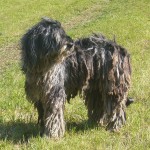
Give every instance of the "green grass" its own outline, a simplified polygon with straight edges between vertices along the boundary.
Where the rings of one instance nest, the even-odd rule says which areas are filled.
[[[5,149],[9,150],[16,149],[56,149],[74,150],[78,149],[97,150],[129,150],[146,150],[150,149],[150,65],[150,14],[149,12],[150,4],[149,0],[115,0],[111,1],[107,0],[93,0],[89,1],[85,0],[66,0],[62,1],[58,0],[31,0],[33,1],[25,0],[1,0],[0,3],[0,57],[0,113],[0,149]],[[132,63],[132,84],[129,95],[135,99],[135,103],[127,109],[127,124],[121,129],[119,133],[108,133],[104,128],[89,126],[87,122],[87,112],[83,102],[78,97],[71,101],[71,104],[66,104],[65,116],[67,125],[64,138],[57,140],[42,138],[39,136],[39,132],[37,124],[37,114],[32,105],[26,100],[24,90],[24,76],[20,70],[18,45],[20,38],[25,31],[43,16],[48,16],[60,20],[65,29],[69,35],[75,38],[88,35],[94,32],[101,32],[110,38],[116,35],[116,41],[128,49],[131,55]]]

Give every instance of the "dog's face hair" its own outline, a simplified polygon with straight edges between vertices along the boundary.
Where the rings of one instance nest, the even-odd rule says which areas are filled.
[[[22,38],[21,40],[22,52],[23,66],[22,68],[25,73],[27,70],[31,70],[36,66],[37,68],[37,65],[42,63],[42,61],[46,61],[45,59],[50,62],[50,61],[54,61],[55,58],[63,51],[67,49],[68,51],[67,45],[69,45],[69,43],[72,43],[72,39],[68,36],[67,36],[65,32],[61,26],[60,22],[47,18],[43,18],[39,23],[35,25],[30,29],[27,32]],[[63,47],[64,45],[64,49]]]

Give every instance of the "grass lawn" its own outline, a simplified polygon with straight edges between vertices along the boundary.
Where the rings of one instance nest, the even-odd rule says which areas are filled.
[[[80,149],[93,150],[150,150],[150,10],[150,0],[93,0],[89,1],[85,0],[37,0],[1,0],[0,4],[0,76],[0,150],[24,149],[33,150],[43,149],[48,150],[50,149],[55,150],[76,150]],[[87,122],[87,112],[83,100],[81,100],[77,97],[71,101],[71,104],[66,104],[65,116],[66,120],[66,132],[64,138],[57,140],[42,138],[39,135],[39,129],[37,125],[37,112],[30,103],[26,100],[24,90],[24,76],[20,70],[20,61],[19,40],[26,30],[38,21],[43,16],[51,17],[60,21],[69,35],[74,38],[77,38],[89,35],[93,32],[100,32],[110,38],[112,38],[115,34],[117,42],[128,49],[132,60],[132,84],[129,95],[135,99],[135,103],[127,108],[127,124],[121,129],[119,133],[111,133],[107,131],[102,127],[96,127],[90,126]]]

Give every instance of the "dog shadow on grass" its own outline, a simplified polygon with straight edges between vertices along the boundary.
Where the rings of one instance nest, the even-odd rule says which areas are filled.
[[[35,137],[39,136],[39,128],[37,124],[35,123],[31,123],[33,122],[28,123],[17,121],[13,122],[9,122],[5,124],[4,122],[4,124],[0,123],[0,140],[9,141],[13,142],[14,143],[19,143],[17,142],[24,143],[28,142],[28,141],[31,137]]]
[[[32,138],[40,137],[40,130],[39,126],[35,123],[33,122],[27,123],[19,121],[14,121],[16,122],[0,123],[0,140],[13,142],[14,144],[21,143],[28,143],[29,139]],[[66,132],[74,132],[78,133],[79,132],[83,132],[90,129],[95,127],[97,125],[87,122],[89,121],[85,120],[81,122],[66,122]]]
[[[98,127],[98,125],[94,123],[87,121],[89,120],[84,120],[81,122],[67,122],[66,125],[66,131],[71,132],[73,131],[77,133],[79,132],[83,132],[87,130],[94,129],[92,128]]]

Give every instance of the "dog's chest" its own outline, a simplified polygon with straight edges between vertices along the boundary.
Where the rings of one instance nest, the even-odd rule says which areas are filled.
[[[65,69],[63,64],[56,64],[51,68],[50,69],[47,73],[45,73],[43,80],[44,85],[46,89],[46,90],[50,89],[54,86],[60,84],[63,86],[64,85],[64,81]]]

